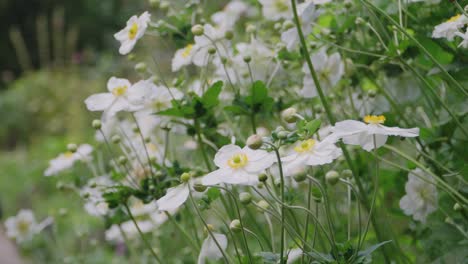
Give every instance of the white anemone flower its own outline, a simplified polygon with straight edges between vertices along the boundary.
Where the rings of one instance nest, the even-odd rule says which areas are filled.
[[[129,219],[129,221],[124,222],[119,225],[115,224],[110,227],[105,233],[105,237],[106,241],[115,242],[125,242],[125,237],[129,239],[134,239],[139,237],[139,233],[133,221]],[[138,226],[142,233],[148,233],[154,230],[157,225],[150,219],[148,220],[137,220],[136,222]]]
[[[144,104],[144,108],[152,110],[152,112],[164,110],[168,108],[172,107],[171,100],[178,100],[183,97],[183,93],[175,88],[170,88],[160,85],[155,85],[152,79],[147,80],[142,80],[134,84],[132,88],[138,90],[147,92],[147,95],[142,103]]]
[[[101,93],[92,95],[85,100],[85,103],[89,111],[105,111],[105,116],[110,117],[114,116],[118,111],[136,111],[141,109],[143,100],[145,99],[150,92],[148,86],[140,85],[136,87],[132,87],[132,84],[126,79],[111,77],[107,83],[107,88],[110,93]]]
[[[208,63],[209,49],[216,46],[217,48],[216,56],[226,56],[228,50],[224,49],[229,47],[228,42],[224,40],[225,33],[224,29],[216,28],[209,24],[206,24],[203,26],[204,30],[204,34],[200,36],[194,36],[195,44],[193,48],[193,52],[192,63],[199,67],[205,67]]]
[[[334,87],[341,79],[344,73],[344,64],[339,53],[333,53],[332,55],[328,56],[326,52],[326,48],[322,48],[316,53],[311,56],[312,63],[315,65],[315,70],[317,74],[318,80],[321,86],[325,93],[330,89]],[[306,63],[304,63],[302,70],[304,74],[303,85],[300,95],[306,98],[310,98],[315,97],[318,95],[316,86],[308,67]]]
[[[433,38],[445,38],[450,41],[454,41],[453,40],[456,34],[456,32],[459,32],[459,29],[463,27],[464,25],[468,23],[468,18],[464,15],[459,14],[452,17],[445,22],[442,23],[436,26],[435,27],[433,32],[432,35]]]
[[[265,19],[270,20],[276,21],[282,18],[287,19],[291,18],[292,17],[292,13],[291,2],[288,0],[259,0],[259,1],[262,6],[262,13],[265,18]]]
[[[302,172],[306,166],[315,166],[327,164],[331,163],[332,161],[341,156],[342,152],[339,148],[335,146],[336,139],[332,136],[330,136],[321,141],[313,139],[309,139],[298,142],[295,146],[286,156],[282,158],[283,165],[283,169],[285,176],[291,176],[298,172]]]
[[[397,127],[389,127],[382,125],[385,121],[385,117],[382,115],[378,116],[372,115],[364,116],[364,122],[352,120],[348,120],[337,122],[333,128],[332,127],[333,135],[337,138],[341,138],[345,144],[355,145],[359,145],[368,152],[375,148],[379,148],[385,144],[388,136],[413,137],[419,136],[419,128],[415,128],[405,129]],[[375,138],[375,145],[374,142],[374,136]]]
[[[186,46],[176,51],[172,60],[171,67],[172,67],[172,71],[175,72],[179,70],[184,66],[190,65],[192,62],[194,44],[189,44]]]
[[[437,199],[438,194],[437,189],[433,182],[432,176],[422,171],[422,170],[418,168],[411,171],[408,176],[408,180],[405,186],[406,194],[400,201],[400,207],[406,215],[412,215],[414,220],[420,221],[425,223],[427,216],[436,210],[438,202]]]
[[[459,47],[468,48],[468,28],[465,33],[460,32],[456,32],[455,35],[461,37],[463,39],[458,46]]]
[[[17,243],[25,242],[30,240],[38,233],[53,222],[53,219],[49,217],[40,223],[37,223],[34,214],[31,210],[27,209],[21,209],[16,216],[9,217],[5,222],[6,234],[9,238],[15,239]]]
[[[76,161],[87,161],[92,159],[90,155],[93,150],[92,146],[87,144],[83,144],[78,147],[76,152],[73,153],[69,151],[61,154],[57,157],[49,161],[49,166],[44,173],[44,176],[52,176],[57,174],[62,171],[63,171],[72,167]]]
[[[136,43],[144,34],[150,21],[150,17],[151,15],[147,12],[145,12],[138,17],[135,15],[130,18],[126,23],[126,27],[114,35],[114,38],[118,40],[121,45],[119,49],[119,54],[125,55],[129,53],[134,47]]]
[[[223,10],[215,13],[211,16],[211,20],[213,21],[216,26],[224,31],[233,30],[236,22],[238,21],[242,14],[246,13],[249,7],[245,2],[235,0],[230,2],[225,6]]]
[[[232,144],[221,147],[215,155],[214,162],[219,169],[205,175],[202,179],[202,184],[207,185],[213,185],[221,183],[245,185],[254,185],[258,183],[258,175],[271,166],[277,160],[273,154],[263,150],[253,150],[246,146],[243,148]]]
[[[157,203],[159,210],[164,211],[170,211],[178,209],[179,207],[185,203],[188,198],[190,194],[190,186],[188,182],[184,182],[179,185],[174,187],[168,188],[165,195],[159,199],[158,198]]]
[[[305,2],[298,5],[297,10],[298,8],[298,14],[303,34],[306,36],[312,32],[312,22],[317,19],[321,12],[316,9],[314,2]],[[296,27],[292,27],[281,34],[281,39],[286,45],[287,50],[290,51],[296,48],[299,41],[299,37],[298,32]]]
[[[103,197],[103,194],[106,188],[113,185],[113,181],[107,176],[101,176],[96,178],[90,179],[86,185],[80,191],[81,196],[86,197],[86,202],[84,206],[87,213],[93,216],[101,216],[105,215],[109,212],[109,208],[107,203]]]
[[[226,250],[228,243],[227,237],[223,234],[217,233],[212,233],[213,237],[210,235],[205,239],[202,245],[198,259],[197,264],[205,264],[207,259],[209,260],[213,260],[215,261],[221,259],[223,256],[221,251],[216,243],[217,242],[223,251]]]

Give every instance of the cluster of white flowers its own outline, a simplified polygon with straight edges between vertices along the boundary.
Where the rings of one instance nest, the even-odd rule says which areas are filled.
[[[53,218],[45,218],[42,222],[38,223],[36,219],[32,210],[26,209],[21,209],[16,216],[9,217],[5,222],[6,231],[6,235],[10,238],[15,239],[17,243],[21,243],[29,241],[46,227],[53,223]]]

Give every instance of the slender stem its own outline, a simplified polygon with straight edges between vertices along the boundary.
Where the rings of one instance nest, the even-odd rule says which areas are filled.
[[[284,223],[285,213],[285,208],[284,203],[285,199],[284,192],[285,187],[284,184],[284,178],[282,164],[278,148],[275,146],[273,146],[274,151],[276,155],[278,163],[280,178],[280,186],[281,206],[281,218],[282,222],[283,224]],[[281,241],[280,246],[280,264],[285,263],[284,260],[284,244],[285,240],[284,225],[282,224],[281,228],[281,233],[280,237]]]
[[[139,234],[147,248],[148,248],[153,256],[157,261],[159,263],[163,263],[158,256],[148,241],[144,236],[144,235],[138,225],[133,215],[132,214],[130,209],[126,203],[124,203],[124,207],[125,207],[127,212],[135,226]]]
[[[201,130],[199,122],[197,119],[194,119],[194,122],[197,139],[200,151],[202,152],[202,155],[207,168],[209,171],[213,171],[212,170],[211,164],[209,160],[205,149],[203,145],[203,142],[200,129]]]
[[[310,215],[308,213],[306,217],[306,218],[304,234],[304,248],[306,248],[308,236],[309,228]],[[312,180],[309,179],[308,190],[307,207],[310,211],[312,196]],[[304,263],[305,259],[305,255],[302,255],[301,259],[301,263]]]

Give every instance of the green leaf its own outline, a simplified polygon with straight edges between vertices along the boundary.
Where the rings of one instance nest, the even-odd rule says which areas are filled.
[[[235,115],[249,115],[249,114],[248,110],[244,109],[242,106],[238,105],[229,105],[231,106],[226,106],[224,109],[229,112],[233,113]]]
[[[451,63],[454,57],[454,55],[449,52],[446,51],[435,42],[428,38],[424,37],[418,37],[417,39],[420,43],[420,44],[424,46],[433,57],[441,64],[447,64]],[[427,66],[431,66],[434,64],[433,63],[425,54],[421,54],[418,58],[418,62]]]
[[[278,263],[279,259],[279,254],[278,254],[271,252],[260,252],[255,255],[262,257],[264,263]]]
[[[268,97],[268,91],[265,85],[262,81],[255,81],[252,86],[251,91],[251,96],[246,97],[245,101],[249,104],[262,104]]]
[[[207,191],[206,195],[207,193],[208,198],[212,201],[218,198],[221,194],[219,189],[217,188],[211,188]]]
[[[310,121],[305,124],[305,129],[309,132],[307,133],[313,134],[320,128],[321,124],[321,120],[317,119]]]
[[[222,81],[219,81],[215,83],[202,95],[201,101],[206,108],[210,108],[215,106],[219,103],[219,99],[218,98],[220,93],[222,89],[223,83]]]
[[[159,115],[171,116],[178,117],[184,117],[184,113],[179,109],[177,108],[172,108],[157,112],[156,114]]]
[[[384,241],[380,243],[374,245],[370,247],[365,250],[359,252],[358,255],[358,256],[362,257],[366,257],[368,256],[376,250],[382,246],[393,241],[390,240],[388,241]]]

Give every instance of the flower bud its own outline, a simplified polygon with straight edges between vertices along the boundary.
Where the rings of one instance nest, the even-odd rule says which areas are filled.
[[[119,164],[121,165],[125,165],[127,163],[128,159],[124,156],[119,156],[118,161]]]
[[[248,26],[247,24],[246,31],[249,35],[250,34],[255,32],[256,31],[256,27],[254,25],[250,24]]]
[[[260,200],[257,204],[260,208],[260,209],[267,210],[269,208],[269,204],[264,200]]]
[[[282,179],[278,178],[274,180],[274,184],[276,187],[280,187],[281,185],[281,180]]]
[[[326,173],[325,178],[328,184],[335,185],[338,181],[340,177],[337,171],[331,170]]]
[[[247,55],[243,57],[244,62],[247,63],[251,62],[252,59],[251,56]]]
[[[185,172],[180,176],[180,180],[185,183],[189,181],[191,177],[191,174],[189,173]]]
[[[230,224],[229,226],[231,230],[232,231],[236,233],[240,232],[241,230],[242,232],[242,227],[240,221],[238,219],[234,219]]]
[[[282,27],[284,31],[285,31],[294,27],[295,27],[295,25],[291,20],[287,20],[283,23]]]
[[[87,199],[91,196],[90,195],[89,193],[85,193],[81,196],[85,199]]]
[[[262,137],[256,134],[255,134],[253,135],[252,135],[248,138],[246,143],[249,148],[255,150],[259,149],[263,144],[263,140]]]
[[[149,0],[149,4],[153,9],[154,7],[154,9],[158,7],[160,2],[159,0]]]
[[[361,17],[357,17],[355,20],[355,24],[358,25],[364,24],[365,22]]]
[[[231,40],[234,36],[233,32],[229,30],[227,31],[226,31],[224,36],[227,40]]]
[[[196,25],[195,25],[191,28],[192,34],[196,36],[200,36],[204,34],[204,29],[202,25],[198,24]]]
[[[58,213],[60,217],[61,215],[62,217],[67,215],[68,214],[68,210],[65,208],[60,208]]]
[[[462,209],[461,205],[459,203],[455,203],[453,207],[453,210],[457,211],[461,211]]]
[[[314,112],[318,114],[322,113],[323,111],[323,110],[322,106],[318,105],[317,104],[314,108]]]
[[[375,97],[377,94],[376,90],[373,89],[368,91],[368,96],[371,98],[375,98]]]
[[[139,126],[135,124],[132,126],[132,131],[135,133],[139,133],[140,131]]]
[[[204,192],[207,188],[208,187],[202,184],[200,183],[202,182],[196,182],[193,186],[194,190],[198,192]]]
[[[208,233],[208,229],[210,231],[214,231],[214,226],[210,224],[207,224],[204,228],[204,232],[207,233]]]
[[[76,152],[78,147],[77,146],[77,145],[72,143],[67,145],[67,150],[73,153],[74,153]]]
[[[167,1],[161,1],[160,5],[160,9],[163,11],[165,11],[169,9],[170,5],[171,4]]]
[[[267,174],[263,173],[259,175],[258,176],[258,180],[261,182],[266,182],[268,178]]]
[[[112,143],[117,144],[121,142],[121,139],[119,135],[115,135],[111,137],[111,139]]]
[[[222,64],[226,64],[228,61],[227,57],[223,56],[219,59],[221,59]]]
[[[92,123],[92,127],[97,130],[101,129],[102,125],[101,121],[96,119],[97,120],[93,120]]]
[[[280,131],[277,133],[277,137],[280,139],[286,139],[288,137],[289,133],[288,131]]]
[[[296,182],[301,182],[305,180],[306,178],[306,174],[304,173],[297,173],[299,174],[295,174],[293,177]]]
[[[284,121],[288,123],[292,123],[296,122],[297,118],[296,113],[297,115],[297,110],[294,108],[291,107],[286,109],[282,112],[281,116]]]
[[[216,52],[216,48],[214,47],[209,47],[208,49],[208,53],[211,55],[215,54]]]
[[[256,186],[258,189],[263,189],[265,185],[264,184],[263,182],[258,182]]]
[[[135,70],[136,71],[140,73],[144,73],[147,69],[147,67],[146,63],[142,62],[138,63],[137,63],[134,68]]]
[[[341,172],[341,177],[347,179],[347,178],[351,178],[353,174],[351,170],[350,169],[346,169]]]
[[[246,192],[243,192],[239,194],[239,199],[241,203],[245,205],[249,204],[252,200],[252,196],[251,194]]]

